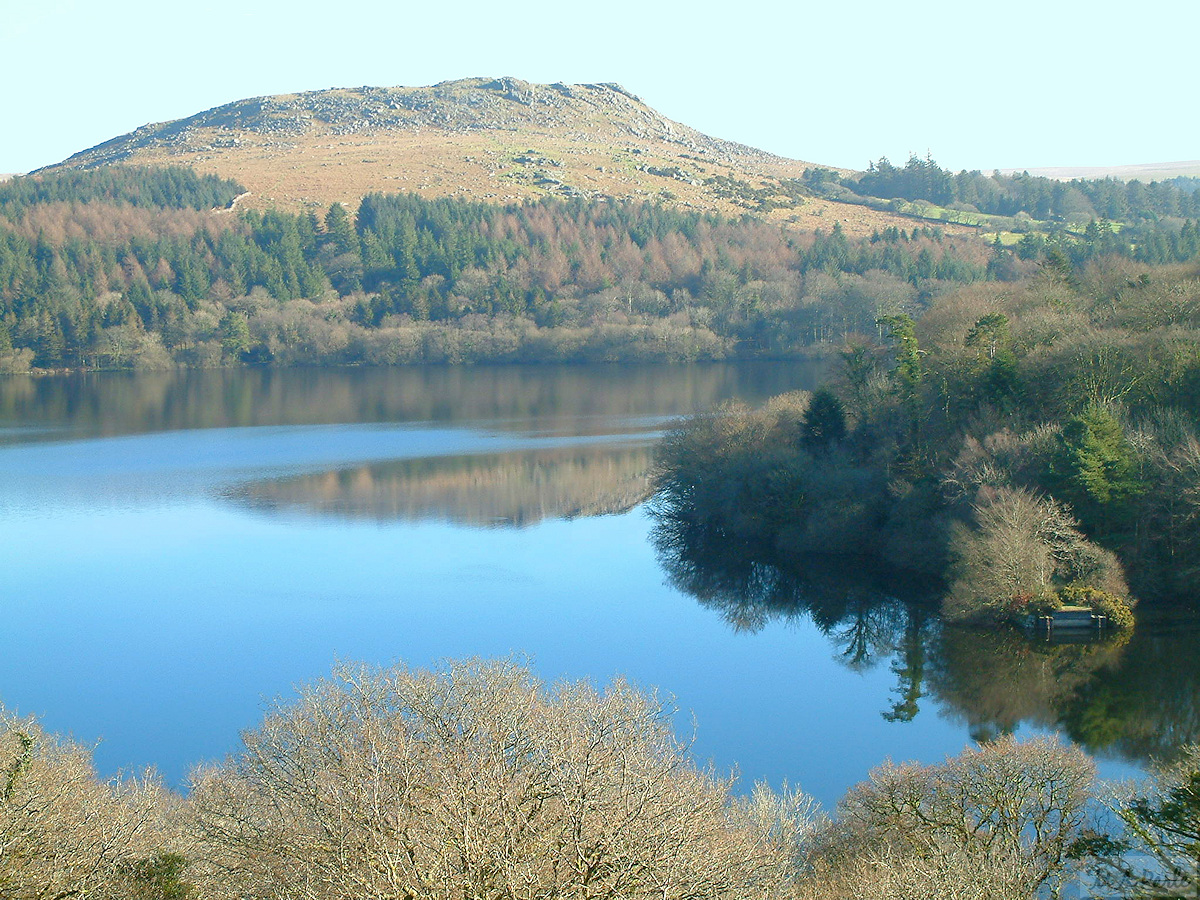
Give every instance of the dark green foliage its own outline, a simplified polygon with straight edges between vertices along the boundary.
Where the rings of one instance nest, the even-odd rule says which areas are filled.
[[[883,198],[923,199],[945,205],[957,199],[953,176],[941,168],[929,157],[923,160],[913,154],[903,168],[897,168],[884,157],[876,163],[871,163],[867,172],[860,176],[856,185],[860,193]]]
[[[127,872],[129,900],[186,900],[194,894],[193,886],[184,878],[189,863],[182,854],[175,852],[159,852],[147,858],[128,865]]]
[[[163,168],[108,166],[97,169],[51,172],[18,177],[0,184],[0,215],[13,220],[31,206],[58,201],[76,203],[103,202],[107,204],[151,208],[158,207],[199,210],[228,207],[246,189],[236,182],[213,175],[202,175],[189,168],[177,167]]]
[[[17,731],[15,734],[17,745],[20,749],[15,756],[14,761],[4,774],[4,789],[0,793],[0,801],[11,803],[18,781],[31,764],[32,758],[33,737],[23,731]]]
[[[816,451],[840,442],[846,436],[846,424],[844,408],[840,399],[830,390],[823,388],[814,392],[802,419],[801,441],[808,450]]]
[[[233,311],[228,311],[221,322],[221,342],[223,350],[228,354],[235,357],[239,357],[251,349],[252,343],[247,316],[243,312]]]
[[[352,222],[342,203],[332,203],[324,217],[324,228],[327,236],[336,253],[341,254],[351,253],[356,247],[357,243]]]
[[[998,406],[1004,406],[1015,399],[1019,392],[1019,383],[1017,359],[1013,349],[1008,317],[1001,313],[991,313],[979,319],[967,334],[964,341],[966,347],[977,349],[980,370],[978,377],[978,392],[980,401]]]
[[[897,391],[905,402],[912,402],[916,399],[923,376],[921,353],[915,333],[915,324],[912,318],[906,315],[881,318],[877,321],[880,326],[888,329],[889,338],[893,346],[896,364],[894,374]]]
[[[1103,529],[1112,527],[1125,511],[1125,504],[1138,493],[1137,459],[1120,423],[1110,411],[1094,403],[1079,415],[1071,418],[1063,425],[1060,441],[1060,452],[1055,467],[1061,496],[1068,501],[1084,524]]]
[[[903,167],[897,167],[884,158],[869,164],[868,170],[854,179],[843,179],[842,183],[860,195],[887,199],[924,200],[943,206],[955,203],[966,204],[986,214],[1010,216],[1023,212],[1039,220],[1052,219],[1127,221],[1155,221],[1161,218],[1194,218],[1200,215],[1200,192],[1189,190],[1176,179],[1146,184],[1136,180],[1126,182],[1114,178],[1064,181],[1024,173],[1007,175],[963,171],[955,175],[941,168],[928,156],[924,159],[912,155]]]
[[[919,444],[921,428],[924,416],[921,406],[921,392],[924,370],[921,351],[915,333],[915,322],[907,315],[880,318],[877,325],[888,330],[888,339],[892,346],[895,362],[891,375],[895,393],[906,412],[909,422],[909,433],[905,441],[909,453],[916,451]],[[906,466],[912,462],[912,456],[907,456],[901,463]]]

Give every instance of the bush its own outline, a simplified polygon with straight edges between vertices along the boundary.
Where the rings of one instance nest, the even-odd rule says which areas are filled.
[[[1058,592],[1062,604],[1089,607],[1096,614],[1106,616],[1113,627],[1121,631],[1133,629],[1135,621],[1130,604],[1124,599],[1089,585],[1072,584],[1065,587]]]

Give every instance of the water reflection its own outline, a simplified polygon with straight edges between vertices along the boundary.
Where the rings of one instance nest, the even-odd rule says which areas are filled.
[[[984,740],[1025,727],[1061,731],[1094,755],[1140,764],[1170,756],[1183,744],[1200,740],[1200,625],[1194,617],[1144,610],[1132,635],[1078,643],[1050,641],[1013,630],[970,629],[943,625],[936,613],[937,587],[908,582],[860,560],[803,559],[780,562],[769,547],[741,546],[679,511],[657,508],[654,540],[658,558],[673,585],[719,613],[734,630],[760,631],[770,621],[810,617],[828,639],[834,656],[851,670],[865,671],[887,664],[896,679],[883,719],[902,724],[935,709],[941,716],[966,724],[973,739]]]
[[[255,509],[273,513],[295,513],[349,519],[420,521],[437,520],[462,525],[524,527],[552,517],[562,519],[627,512],[646,498],[653,452],[649,446],[585,445],[520,452],[446,456],[390,461],[286,478],[260,481],[241,486],[230,497]]]
[[[1087,643],[1057,643],[1011,630],[994,631],[944,627],[934,648],[930,688],[939,698],[946,713],[968,724],[973,737],[980,740],[1015,731],[1024,722],[1047,728],[1063,724],[1079,699],[1081,691],[1104,671],[1118,670],[1126,647],[1120,639]]]
[[[548,432],[588,433],[588,421],[680,416],[703,410],[734,396],[753,404],[779,393],[816,384],[830,365],[824,360],[786,362],[678,365],[445,367],[186,371],[158,373],[103,373],[47,378],[5,376],[0,384],[0,444],[57,437],[101,436],[199,428],[390,422],[424,422],[442,424],[510,423],[521,429],[532,420]]]

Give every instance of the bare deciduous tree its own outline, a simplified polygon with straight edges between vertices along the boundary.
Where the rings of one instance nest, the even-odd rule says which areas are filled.
[[[935,856],[918,856],[885,846],[865,851],[834,869],[817,869],[801,882],[798,892],[800,900],[968,900],[1030,900],[1035,894],[1036,878],[1027,862],[1002,853],[993,855],[973,854],[952,846],[945,847]]]
[[[341,667],[334,678],[305,688],[297,702],[277,707],[258,730],[244,735],[245,749],[224,765],[196,774],[191,798],[210,876],[245,897],[338,900],[357,898],[450,898],[651,897],[661,900],[768,896],[784,884],[800,824],[780,825],[803,806],[784,802],[768,817],[763,804],[731,802],[728,782],[694,768],[670,727],[668,709],[622,682],[600,692],[585,683],[562,684],[550,691],[518,663],[474,661],[450,664],[437,672]]]
[[[966,751],[940,765],[886,764],[872,772],[869,780],[851,789],[839,804],[839,818],[816,843],[810,866],[822,882],[838,886],[833,896],[981,896],[963,893],[963,889],[991,879],[999,897],[1030,897],[1044,883],[1057,881],[1068,864],[1068,850],[1083,831],[1086,804],[1093,792],[1095,765],[1080,749],[1044,737],[1023,742],[1007,737]]]
[[[0,708],[0,896],[7,900],[61,900],[72,896],[108,900],[160,896],[147,881],[145,862],[162,853],[160,843],[165,837],[171,802],[169,795],[152,779],[126,779],[103,782],[96,777],[89,750],[77,744],[47,735],[33,719],[14,716]]]
[[[965,618],[989,613],[1002,615],[1016,596],[1038,596],[1066,583],[1079,582],[1122,597],[1128,593],[1123,574],[1114,555],[1085,538],[1072,516],[1058,502],[1023,489],[1003,488],[981,490],[979,499],[973,507],[975,528],[957,524],[952,532],[952,550],[955,557],[954,580],[943,607],[950,618]]]

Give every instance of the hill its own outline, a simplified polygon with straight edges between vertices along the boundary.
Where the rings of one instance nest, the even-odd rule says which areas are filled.
[[[1061,180],[1113,178],[1126,181],[1135,179],[1145,182],[1166,180],[1181,177],[1200,177],[1200,160],[1174,162],[1133,164],[1125,165],[1093,167],[1067,166],[1001,170],[1003,174],[1013,175],[1027,172],[1031,175]]]
[[[535,84],[513,78],[472,78],[423,87],[365,87],[317,91],[240,100],[178,120],[146,126],[76,154],[48,170],[91,168],[110,164],[181,165],[241,182],[249,189],[238,205],[294,211],[323,210],[333,201],[355,209],[361,197],[374,191],[503,203],[557,197],[663,200],[691,209],[729,214],[753,211],[809,229],[840,224],[851,235],[898,223],[888,212],[848,206],[807,195],[799,180],[812,164],[776,156],[744,145],[711,137],[661,115],[637,97],[616,84]]]
[[[1200,195],[1191,183],[1056,182],[1046,178],[945,171],[931,159],[912,158],[901,168],[883,159],[861,174],[817,167],[711,137],[671,121],[616,85],[536,85],[513,79],[471,79],[422,88],[329,90],[241,101],[116,138],[49,169],[0,184],[0,372],[30,369],[266,365],[673,360],[792,355],[878,333],[880,316],[917,314],[953,285],[985,279],[1017,281],[1047,265],[1066,276],[1097,258],[1118,255],[1144,263],[1186,263],[1200,256]]]

